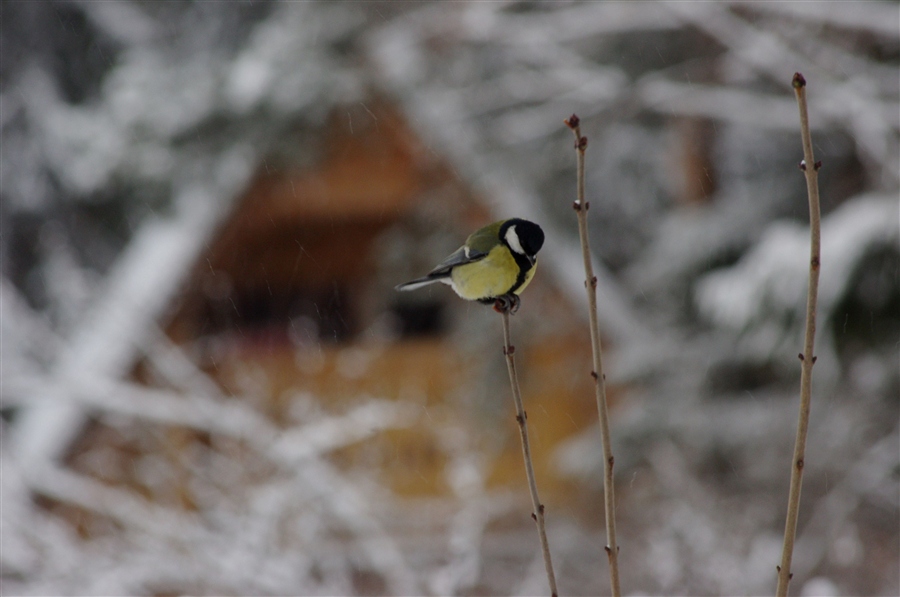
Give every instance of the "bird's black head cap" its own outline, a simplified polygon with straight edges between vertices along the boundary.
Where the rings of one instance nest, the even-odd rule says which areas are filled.
[[[518,218],[505,221],[500,231],[500,238],[505,240],[507,232],[511,227],[515,226],[515,233],[518,238],[520,245],[527,255],[532,256],[536,255],[543,245],[545,238],[544,233],[540,226],[530,221]]]

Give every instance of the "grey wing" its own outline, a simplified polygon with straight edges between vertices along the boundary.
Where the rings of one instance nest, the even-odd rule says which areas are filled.
[[[438,265],[426,276],[432,278],[438,278],[448,276],[452,268],[474,262],[482,259],[487,256],[487,253],[473,250],[463,245]]]
[[[432,283],[442,281],[447,281],[451,274],[452,269],[457,266],[477,261],[487,256],[487,253],[472,250],[463,246],[449,256],[425,276],[397,286],[395,290],[404,291],[414,290]]]

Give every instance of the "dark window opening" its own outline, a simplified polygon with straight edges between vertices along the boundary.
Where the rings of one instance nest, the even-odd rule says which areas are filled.
[[[5,423],[9,424],[14,422],[19,412],[19,408],[12,406],[4,406],[0,408],[0,418]]]
[[[429,302],[403,303],[394,306],[391,310],[396,319],[397,331],[401,338],[436,336],[442,334],[446,329],[443,304],[436,301]]]
[[[289,291],[283,289],[269,288],[238,290],[225,298],[207,303],[206,327],[203,331],[212,334],[233,330],[245,335],[263,332],[270,338],[281,337],[285,342],[298,343],[338,343],[348,341],[359,331],[348,292],[337,285],[329,290],[300,289]]]

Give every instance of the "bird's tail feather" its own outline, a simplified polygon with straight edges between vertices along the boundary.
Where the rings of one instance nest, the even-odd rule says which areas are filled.
[[[429,285],[433,283],[442,281],[442,277],[432,277],[426,276],[396,286],[394,290],[401,291],[411,291]]]

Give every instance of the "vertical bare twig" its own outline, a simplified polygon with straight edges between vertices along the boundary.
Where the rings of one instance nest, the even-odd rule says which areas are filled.
[[[786,597],[792,574],[790,570],[796,531],[805,455],[806,442],[810,412],[812,368],[817,358],[813,354],[816,323],[816,310],[820,264],[820,215],[817,173],[822,163],[815,162],[810,134],[806,95],[806,81],[800,73],[795,73],[792,81],[799,108],[804,159],[800,165],[805,174],[807,184],[810,218],[810,231],[811,241],[804,349],[800,355],[801,367],[800,407],[792,465],[790,486],[781,563],[778,567],[777,597]]]
[[[509,307],[500,308],[498,303],[498,308],[501,312],[503,324],[504,344],[503,351],[506,359],[516,411],[516,419],[519,427],[526,472],[533,509],[532,517],[536,524],[538,532],[550,590],[553,597],[558,595],[555,576],[545,527],[544,514],[544,506],[540,503],[532,460],[527,430],[527,417],[524,409],[518,382],[514,358],[514,349],[510,340]]]
[[[591,374],[594,380],[597,405],[604,458],[604,497],[607,540],[606,549],[609,561],[611,592],[614,597],[621,595],[618,565],[618,546],[616,541],[614,480],[613,476],[614,460],[611,445],[605,381],[602,364],[601,342],[598,323],[596,291],[597,279],[593,274],[587,224],[587,213],[589,205],[584,196],[584,158],[587,145],[587,138],[580,135],[580,119],[574,114],[565,122],[574,133],[577,162],[577,198],[573,205],[577,215],[586,279],[585,284],[589,307],[590,332],[593,357],[593,370]]]

